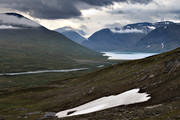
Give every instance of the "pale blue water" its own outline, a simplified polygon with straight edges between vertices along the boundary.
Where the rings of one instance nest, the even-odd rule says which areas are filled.
[[[121,52],[115,51],[117,52],[101,52],[104,53],[104,56],[108,56],[109,58],[107,59],[114,60],[134,60],[141,59],[151,56],[158,54],[160,53],[145,53],[131,52]]]

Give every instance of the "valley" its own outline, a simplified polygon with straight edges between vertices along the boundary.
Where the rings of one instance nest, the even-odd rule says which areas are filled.
[[[50,0],[1,0],[0,3],[0,120],[180,120],[180,19],[179,14],[180,9],[178,0],[156,0],[158,1],[150,0]]]

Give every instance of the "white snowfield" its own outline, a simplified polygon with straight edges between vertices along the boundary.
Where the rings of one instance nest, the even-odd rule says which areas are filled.
[[[59,118],[61,118],[73,116],[79,115],[86,114],[103,110],[119,106],[123,105],[127,105],[132,104],[144,102],[145,102],[152,98],[146,93],[139,93],[139,90],[141,89],[133,89],[118,95],[113,95],[108,97],[104,97],[93,101],[88,103],[75,108],[63,111],[60,112],[55,115]]]
[[[77,69],[70,69],[56,70],[46,70],[32,71],[26,72],[12,73],[1,73],[0,76],[12,76],[23,75],[34,74],[47,73],[60,73],[64,72],[62,73],[67,72],[81,71],[88,70],[88,68],[79,68]]]

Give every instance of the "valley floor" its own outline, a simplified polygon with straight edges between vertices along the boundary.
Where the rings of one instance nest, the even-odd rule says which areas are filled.
[[[94,72],[89,71],[89,72],[82,71],[81,73],[73,72],[70,74],[53,73],[33,75],[10,77],[8,76],[0,77],[0,118],[7,120],[58,120],[57,118],[53,117],[57,112],[76,107],[102,97],[112,95],[116,95],[135,88],[140,88],[141,92],[150,94],[152,98],[148,102],[132,105],[118,107],[85,115],[66,118],[61,118],[61,120],[179,120],[180,118],[180,53],[180,49],[176,49],[176,50],[144,59],[141,60],[129,61],[108,67],[104,69],[100,69]]]

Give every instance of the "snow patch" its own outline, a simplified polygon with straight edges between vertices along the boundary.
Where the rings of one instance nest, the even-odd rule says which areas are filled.
[[[113,95],[108,97],[104,97],[93,101],[72,109],[67,110],[63,111],[60,112],[55,115],[59,118],[61,118],[73,116],[86,114],[103,110],[115,107],[124,105],[128,105],[132,104],[145,102],[152,98],[146,93],[139,93],[140,89],[134,89],[125,92],[118,95]]]
[[[165,46],[164,43],[161,43],[162,50]]]
[[[152,45],[147,45],[147,48],[150,48],[151,46]]]
[[[156,29],[156,27],[152,26],[147,26],[148,28],[152,30]]]

